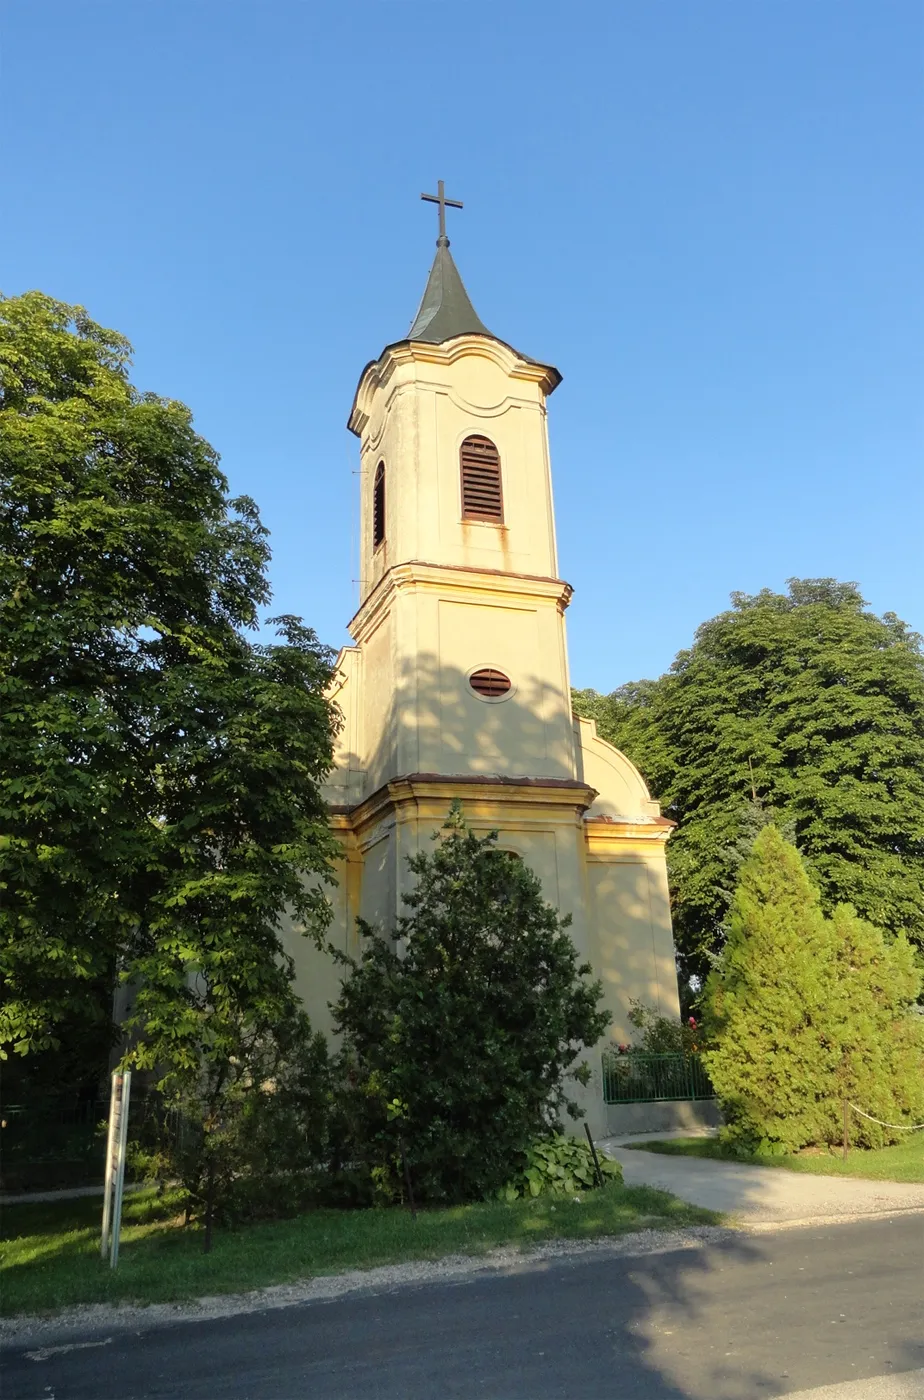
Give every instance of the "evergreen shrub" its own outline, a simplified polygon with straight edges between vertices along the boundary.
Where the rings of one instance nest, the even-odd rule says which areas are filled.
[[[459,1202],[492,1196],[523,1166],[531,1143],[558,1129],[562,1112],[578,1115],[565,1086],[569,1078],[586,1084],[590,1068],[577,1060],[582,1049],[594,1045],[608,1024],[608,1014],[597,1009],[601,984],[589,980],[590,965],[580,963],[563,917],[543,899],[539,879],[522,860],[496,849],[496,831],[480,839],[466,825],[456,805],[430,853],[423,852],[408,860],[417,882],[390,938],[360,922],[365,945],[360,961],[352,961],[335,1010],[335,1024],[343,1039],[339,1111],[343,1135],[354,1143],[353,1160],[365,1163],[380,1200],[396,1200],[404,1193],[404,1157],[416,1197],[432,1202]]]
[[[760,832],[744,864],[731,902],[726,945],[705,985],[705,1064],[721,1102],[725,1119],[724,1140],[742,1151],[791,1152],[811,1144],[830,1144],[842,1137],[844,1100],[890,1123],[920,1121],[924,1107],[924,1022],[912,1012],[922,984],[909,943],[901,936],[890,942],[848,906],[838,906],[830,919],[822,914],[819,894],[797,849],[771,823]],[[869,1147],[900,1139],[901,1132],[882,1129],[851,1113],[851,1141]]]
[[[834,1042],[838,1053],[837,1093],[870,1115],[887,1123],[904,1124],[924,1121],[924,1017],[916,1013],[915,1004],[921,992],[922,978],[914,948],[902,934],[890,941],[847,904],[836,907],[830,921],[834,944],[835,966],[832,1002]],[[887,1129],[851,1112],[849,1126],[850,1141],[859,1146],[876,1148],[907,1139],[907,1132]],[[828,1096],[824,1101],[827,1117],[824,1141],[837,1142],[843,1134],[841,1106]]]

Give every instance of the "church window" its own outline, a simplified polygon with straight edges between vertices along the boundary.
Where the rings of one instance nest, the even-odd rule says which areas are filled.
[[[375,475],[373,494],[373,547],[376,548],[384,542],[385,536],[385,465],[383,461],[378,464]]]
[[[469,684],[476,693],[487,699],[499,699],[507,695],[512,689],[511,681],[504,673],[499,670],[491,668],[484,668],[474,672],[469,679]]]
[[[496,446],[486,437],[475,435],[465,439],[460,450],[462,507],[462,520],[475,520],[496,524],[504,524],[500,458]]]

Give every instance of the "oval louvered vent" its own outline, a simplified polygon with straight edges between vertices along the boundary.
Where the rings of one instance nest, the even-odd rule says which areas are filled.
[[[472,689],[485,698],[492,699],[498,699],[507,694],[512,688],[510,679],[501,671],[490,668],[484,668],[473,673],[468,680]]]
[[[503,525],[503,504],[499,453],[493,442],[483,436],[470,436],[462,443],[460,451],[462,492],[462,518]]]

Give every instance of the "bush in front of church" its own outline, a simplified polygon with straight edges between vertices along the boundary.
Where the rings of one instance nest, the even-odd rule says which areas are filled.
[[[195,1074],[172,1077],[170,1094],[151,1097],[159,1109],[150,1122],[136,1122],[132,1156],[138,1176],[179,1184],[187,1218],[205,1226],[208,1243],[213,1227],[296,1214],[324,1199],[330,1152],[331,1065],[325,1036],[314,1031],[306,1014],[293,1005],[281,1008],[274,1023],[252,1019],[238,1023],[235,1046],[229,1045],[233,1032],[226,1024],[224,1054],[212,1059],[204,1056]]]
[[[598,1008],[600,984],[590,980],[590,965],[580,963],[563,917],[543,899],[539,878],[519,858],[497,849],[497,832],[480,839],[468,827],[455,807],[433,850],[408,860],[417,883],[390,938],[361,925],[365,945],[361,960],[352,963],[334,1012],[343,1040],[341,1106],[351,1136],[354,1163],[361,1162],[382,1201],[403,1197],[408,1176],[417,1200],[457,1203],[491,1196],[523,1168],[530,1144],[558,1128],[562,1112],[578,1113],[566,1090],[569,1077],[587,1083],[590,1069],[576,1058],[601,1037],[610,1017]]]

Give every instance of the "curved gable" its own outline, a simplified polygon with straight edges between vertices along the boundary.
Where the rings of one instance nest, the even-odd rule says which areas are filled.
[[[660,818],[660,805],[652,799],[638,770],[624,754],[598,735],[594,720],[574,716],[575,747],[578,764],[578,778],[597,790],[597,795],[585,818],[604,817],[638,823],[654,822]]]

